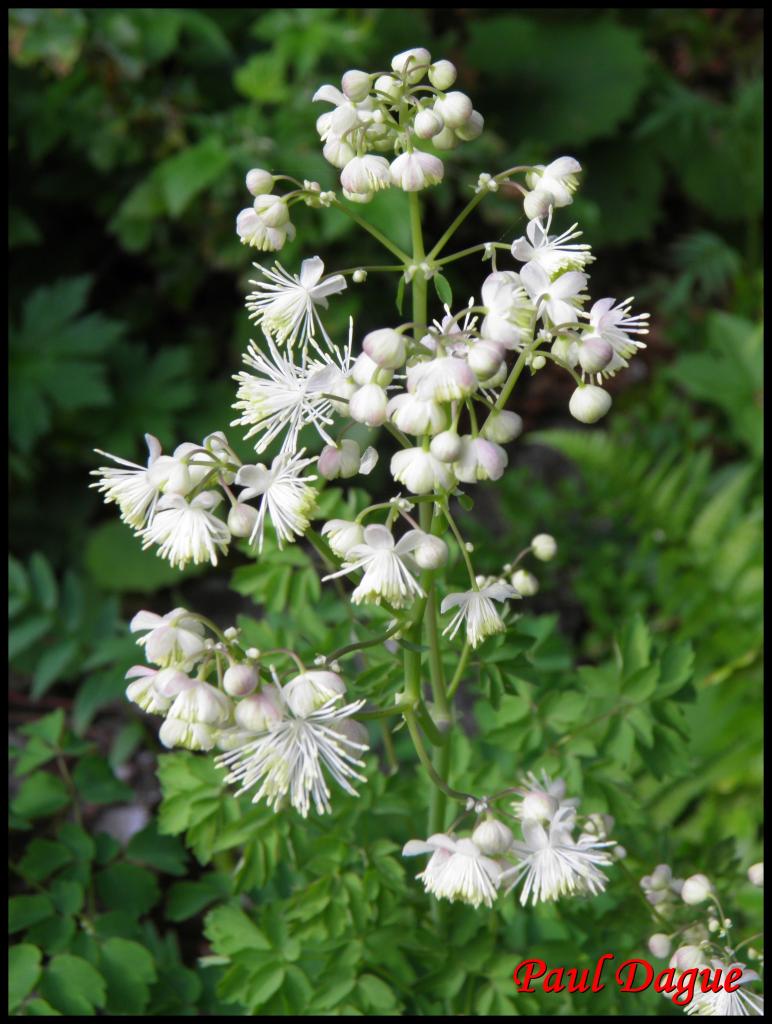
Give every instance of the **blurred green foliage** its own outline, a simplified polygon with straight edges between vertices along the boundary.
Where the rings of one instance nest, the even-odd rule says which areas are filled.
[[[238,9],[171,9],[11,9],[10,14],[10,467],[11,481],[10,638],[13,747],[11,1014],[444,1013],[668,1013],[671,1005],[655,995],[514,997],[510,972],[523,955],[582,966],[608,946],[639,956],[651,927],[645,908],[620,870],[599,899],[522,911],[512,899],[491,915],[445,907],[441,935],[398,853],[429,801],[427,783],[410,768],[388,778],[372,757],[360,800],[337,800],[332,817],[302,824],[225,795],[210,762],[181,753],[158,759],[162,799],[157,818],[122,845],[104,830],[103,811],[154,804],[141,764],[159,750],[153,729],[122,701],[124,670],[139,657],[123,623],[136,608],[196,604],[228,624],[237,619],[256,645],[347,643],[346,610],[303,548],[268,555],[269,571],[234,553],[231,591],[144,554],[87,487],[95,447],[140,460],[145,431],[169,446],[228,425],[234,374],[250,328],[241,306],[252,262],[233,232],[248,167],[262,166],[335,186],[317,143],[312,92],[350,67],[386,67],[391,54],[419,42],[454,61],[487,126],[480,140],[448,156],[448,185],[431,193],[430,219],[437,232],[479,172],[573,153],[587,170],[571,213],[599,255],[592,279],[598,294],[636,295],[653,312],[649,348],[612,384],[615,405],[606,429],[580,429],[566,417],[568,383],[545,370],[516,399],[527,429],[498,488],[480,488],[465,526],[494,571],[543,529],[558,537],[559,558],[540,569],[541,590],[512,638],[486,646],[464,686],[469,731],[485,730],[484,757],[462,738],[454,750],[453,777],[492,787],[538,765],[561,772],[590,810],[611,810],[636,879],[664,859],[680,871],[732,876],[759,855],[761,568],[761,11],[747,9],[528,10]],[[286,266],[318,251],[331,268],[365,262],[370,247],[342,216],[299,208],[297,240],[281,253]],[[393,320],[393,295],[385,288],[347,291],[330,309],[329,327],[343,338],[352,313],[360,333]],[[486,237],[509,241],[523,230],[519,206],[500,193],[458,235],[459,248]],[[366,214],[398,243],[406,240],[401,196],[380,194]],[[401,685],[377,654],[359,667],[358,692],[380,699]],[[455,263],[446,275],[457,302],[476,286]],[[759,903],[740,886],[737,919],[755,921]],[[293,634],[282,611],[288,600],[304,629]]]

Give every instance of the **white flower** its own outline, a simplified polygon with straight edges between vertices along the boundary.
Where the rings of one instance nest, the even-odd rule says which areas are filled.
[[[471,838],[484,854],[494,856],[502,854],[509,850],[514,840],[513,832],[504,823],[492,818],[488,818],[476,826]]]
[[[151,523],[141,533],[144,550],[154,544],[159,544],[158,556],[169,560],[173,567],[184,568],[191,560],[195,565],[208,561],[213,565],[217,565],[217,551],[226,554],[231,535],[225,523],[210,512],[222,499],[222,495],[212,491],[204,491],[189,501],[181,495],[168,494],[159,500],[156,513]]]
[[[229,698],[215,687],[199,679],[188,681],[188,685],[179,691],[168,711],[168,715],[159,732],[159,739],[166,747],[183,747],[193,750],[209,750],[215,745],[217,729],[231,723],[234,706]]]
[[[270,727],[284,717],[285,707],[278,687],[272,684],[264,684],[258,693],[247,697],[236,704],[235,713],[235,720],[238,726],[245,731],[257,734],[267,731]],[[253,734],[249,739],[255,739]]]
[[[136,530],[141,530],[152,517],[157,503],[169,474],[176,464],[171,456],[162,456],[160,442],[152,435],[146,433],[145,438],[149,452],[147,466],[143,467],[98,449],[97,453],[114,461],[118,467],[104,467],[91,471],[91,475],[99,477],[98,481],[89,485],[105,494],[105,504],[116,503],[120,510],[122,520]]]
[[[394,479],[402,483],[412,494],[426,494],[439,490],[447,491],[455,485],[455,478],[448,464],[439,461],[430,451],[417,448],[399,450],[391,459],[390,470]]]
[[[692,1015],[729,1016],[762,1016],[764,1012],[764,997],[738,988],[733,992],[727,991],[722,985],[718,992],[710,991],[706,992],[696,991],[694,997],[686,1008],[686,1013]],[[718,970],[722,971],[722,980],[726,979],[727,973],[734,968],[742,969],[742,973],[737,983],[742,986],[761,979],[755,971],[748,969],[744,963],[726,963],[718,959],[711,959],[711,965],[714,971]]]
[[[376,383],[368,383],[358,389],[349,399],[349,415],[357,422],[373,427],[381,426],[386,421],[388,399],[385,389]]]
[[[704,874],[695,874],[686,879],[683,884],[680,895],[684,902],[690,905],[696,905],[706,901],[710,897],[714,890],[711,882]]]
[[[192,618],[184,608],[175,608],[164,616],[148,611],[139,611],[132,619],[129,627],[131,632],[146,631],[146,635],[138,639],[137,643],[145,646],[147,659],[163,667],[172,665],[190,667],[205,649],[204,626],[199,620]]]
[[[763,888],[764,876],[764,866],[763,862],[759,862],[750,866],[747,873],[747,877],[752,884],[757,887]]]
[[[427,841],[411,840],[403,848],[403,856],[414,856],[426,853],[433,853],[426,869],[415,877],[423,881],[425,890],[440,899],[463,902],[478,907],[481,903],[491,907],[496,897],[502,872],[500,865],[485,855],[472,839],[464,838],[456,840],[445,834],[431,835]]]
[[[419,151],[406,152],[397,157],[391,164],[391,174],[393,183],[405,191],[410,192],[418,191],[441,182],[444,174],[444,166],[440,159],[430,154]]]
[[[569,808],[575,808],[579,802],[577,798],[565,799],[565,782],[561,779],[552,779],[543,769],[539,778],[531,771],[524,776],[524,785],[517,789],[522,799],[512,803],[511,807],[516,816],[524,821],[528,820],[546,822],[551,821],[559,811]]]
[[[583,834],[576,843],[572,838],[571,831],[574,821],[573,808],[565,808],[555,814],[547,829],[539,821],[527,820],[523,822],[524,843],[514,842],[512,850],[520,859],[520,863],[506,872],[504,878],[514,878],[508,892],[524,878],[519,902],[525,907],[530,896],[532,903],[555,900],[562,896],[582,892],[597,894],[605,889],[607,879],[598,868],[612,864],[611,857],[603,848],[614,845],[614,840],[600,841]]]
[[[390,187],[392,183],[391,172],[388,161],[383,157],[368,154],[360,157],[355,157],[346,164],[341,173],[340,179],[342,187],[348,192],[362,194],[376,191]]]
[[[424,593],[411,571],[413,565],[409,554],[421,541],[421,531],[409,530],[396,544],[390,531],[384,525],[370,525],[364,528],[364,537],[362,542],[351,547],[345,555],[345,564],[342,570],[323,578],[326,580],[336,578],[361,569],[365,574],[352,595],[352,601],[357,604],[364,601],[379,604],[384,599],[395,608],[406,607],[417,597],[423,597]]]
[[[528,223],[526,230],[527,237],[520,237],[513,242],[511,249],[513,257],[524,263],[531,262],[537,263],[551,276],[563,270],[581,270],[589,263],[594,261],[590,246],[585,244],[570,244],[575,239],[581,237],[582,232],[576,230],[577,223],[559,235],[549,236],[549,221],[544,227],[539,220],[533,220]]]
[[[165,697],[158,692],[154,685],[154,681],[161,670],[142,665],[131,666],[124,678],[134,680],[127,686],[126,693],[127,699],[136,704],[143,710],[151,714],[164,715],[169,708],[172,702],[170,698]]]
[[[527,179],[530,188],[547,196],[551,205],[558,208],[571,204],[573,194],[578,186],[578,175],[582,169],[578,161],[571,157],[564,156],[556,159],[546,166],[538,165],[528,174]]]
[[[629,335],[648,334],[649,313],[630,315],[632,296],[615,305],[614,298],[604,298],[594,303],[587,315],[593,332],[585,336],[585,342],[597,337],[611,345],[615,356],[603,369],[604,374],[613,375],[618,369],[628,366],[628,359],[639,349],[646,347],[645,343]]]
[[[534,306],[523,284],[520,275],[512,271],[498,271],[489,275],[483,283],[481,291],[481,302],[488,312],[480,327],[481,336],[509,348],[519,348],[528,335],[534,311]]]
[[[390,420],[401,430],[406,433],[415,435],[432,434],[445,430],[448,424],[448,417],[446,409],[435,400],[419,398],[417,394],[407,392],[396,395],[389,400],[387,407],[387,414]]]
[[[532,300],[543,315],[545,311],[554,326],[577,322],[581,303],[586,297],[580,295],[587,283],[587,275],[578,271],[569,271],[552,280],[542,266],[534,262],[529,262],[521,269],[520,276]]]
[[[476,390],[478,385],[477,379],[465,360],[447,356],[415,364],[407,370],[408,390],[424,401],[446,402],[466,398]]]
[[[256,496],[261,496],[257,520],[250,539],[251,544],[257,544],[258,551],[262,553],[266,516],[270,520],[276,532],[279,548],[286,542],[291,544],[297,536],[302,536],[309,527],[309,516],[314,508],[317,491],[308,484],[317,477],[300,477],[302,470],[315,460],[303,459],[304,449],[294,455],[279,454],[273,461],[269,470],[264,464],[241,466],[236,478],[236,484],[247,488],[239,494],[240,501],[247,501]]]
[[[262,435],[256,445],[256,453],[261,454],[281,432],[286,431],[281,450],[281,454],[296,451],[300,430],[311,423],[327,443],[334,443],[325,428],[333,423],[334,400],[328,396],[337,394],[347,374],[350,348],[339,354],[340,364],[334,364],[329,356],[326,362],[315,360],[299,366],[282,355],[270,337],[266,337],[270,358],[251,343],[243,361],[256,370],[258,374],[242,371],[234,377],[239,385],[234,409],[242,411],[242,416],[231,425],[251,426],[245,437],[249,438],[258,433]]]
[[[359,523],[338,519],[327,521],[321,528],[322,536],[326,537],[329,545],[333,552],[339,557],[344,558],[354,546],[362,543],[364,539],[364,529]]]
[[[424,77],[431,63],[431,56],[428,50],[422,47],[418,47],[403,51],[393,57],[391,61],[392,70],[405,77],[410,84],[416,84]]]
[[[312,712],[323,706],[332,698],[345,695],[346,686],[343,680],[336,672],[313,670],[298,675],[285,684],[283,693],[286,704],[294,714],[300,717],[306,717]]]
[[[280,227],[270,227],[254,208],[250,207],[243,210],[238,214],[236,222],[236,230],[243,244],[249,245],[263,251],[279,251],[288,239],[292,240],[295,236],[295,228],[289,221]]]
[[[342,698],[336,696],[305,717],[293,715],[287,706],[285,716],[269,725],[268,730],[246,744],[219,757],[217,763],[230,769],[225,781],[239,784],[237,796],[259,786],[252,799],[253,804],[265,799],[268,806],[277,810],[286,796],[305,819],[312,802],[319,815],[330,811],[330,791],[323,772],[325,767],[334,780],[351,796],[358,795],[349,780],[367,781],[356,769],[365,765],[358,755],[368,748],[365,744],[352,740],[340,729],[340,725],[363,707],[364,701],[336,707]]]
[[[266,281],[249,281],[256,286],[256,290],[248,295],[246,305],[250,313],[250,319],[261,325],[264,331],[292,349],[299,338],[304,349],[309,342],[315,345],[315,330],[318,325],[328,345],[332,344],[327,336],[316,309],[317,305],[327,309],[328,296],[342,292],[348,286],[344,276],[337,274],[323,278],[324,262],[317,256],[303,261],[299,276],[291,275],[277,262],[271,270],[255,265]]]
[[[321,452],[317,461],[317,468],[320,474],[324,479],[331,480],[340,478],[347,479],[357,474],[360,470],[362,458],[362,453],[358,443],[345,437],[339,444],[327,445]]]
[[[441,614],[454,607],[458,609],[443,633],[454,637],[462,623],[466,624],[467,638],[472,647],[476,648],[486,637],[504,630],[504,624],[492,601],[501,601],[518,596],[515,590],[508,583],[496,582],[479,590],[448,594],[443,600],[441,606]]]
[[[482,437],[473,438],[467,435],[460,437],[461,446],[458,458],[453,464],[453,469],[459,481],[469,483],[485,480],[498,480],[503,474],[508,462],[508,457],[505,449],[498,444]]]

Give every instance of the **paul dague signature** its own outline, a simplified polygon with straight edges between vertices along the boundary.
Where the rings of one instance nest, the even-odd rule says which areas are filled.
[[[629,959],[620,963],[614,972],[614,980],[622,992],[640,993],[652,986],[656,992],[669,994],[678,1007],[686,1007],[692,1000],[698,985],[701,993],[725,991],[733,993],[740,987],[743,970],[736,966],[724,972],[716,968],[692,968],[678,973],[673,967],[657,972],[649,962],[641,959]],[[599,992],[607,986],[601,980],[606,963],[615,960],[613,953],[604,953],[597,961],[590,981],[591,969],[555,968],[548,970],[545,961],[540,959],[524,960],[515,967],[513,978],[518,992],[534,993],[536,989],[530,983],[538,981],[543,992]]]

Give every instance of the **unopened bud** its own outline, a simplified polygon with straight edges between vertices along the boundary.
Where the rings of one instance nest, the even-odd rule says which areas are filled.
[[[236,664],[229,667],[223,675],[223,687],[226,693],[233,697],[245,697],[254,691],[258,682],[258,674],[254,667],[244,664]]]
[[[491,818],[480,823],[472,833],[472,840],[486,856],[496,856],[507,852],[510,848],[514,839],[512,831],[503,823]]]
[[[758,887],[763,888],[764,878],[764,866],[763,862],[759,862],[749,867],[747,874],[748,878],[753,885]]]
[[[460,128],[467,122],[471,115],[473,108],[471,100],[467,95],[459,91],[454,91],[449,93],[435,102],[435,110],[441,117],[447,127],[455,129]]]
[[[703,874],[695,874],[685,880],[681,892],[681,897],[688,905],[696,905],[703,902],[709,898],[713,891],[713,887],[709,879]]]
[[[270,193],[274,185],[275,181],[274,176],[265,170],[254,168],[249,171],[246,176],[246,186],[249,192],[254,196],[256,196]]]
[[[522,596],[527,597],[533,596],[538,592],[539,586],[538,581],[534,575],[524,569],[519,569],[512,575],[511,584]]]
[[[258,516],[257,510],[253,507],[247,504],[239,502],[232,506],[228,515],[227,525],[232,535],[236,537],[247,537],[251,535],[254,529]]]
[[[614,351],[610,343],[601,337],[591,337],[583,341],[579,348],[579,361],[583,370],[588,373],[596,373],[601,371],[607,366],[614,356]]]
[[[371,76],[365,72],[360,70],[349,70],[342,77],[341,84],[343,93],[354,102],[360,102],[368,96],[370,90]]]
[[[576,388],[569,402],[569,410],[572,416],[579,421],[587,424],[591,424],[602,418],[609,410],[612,403],[611,396],[603,389],[594,385],[585,385]]]
[[[448,557],[448,546],[442,538],[428,534],[425,534],[411,554],[421,569],[434,570],[444,567],[447,563]]]
[[[671,948],[671,942],[669,937],[663,933],[654,933],[648,940],[648,948],[651,954],[656,957],[662,959],[669,956]]]
[[[534,537],[531,542],[531,548],[535,557],[541,561],[550,561],[555,555],[557,551],[557,545],[554,537],[548,534],[539,534]]]
[[[444,91],[450,88],[456,80],[457,74],[456,68],[450,61],[442,59],[434,62],[429,68],[428,73],[429,80],[432,85],[439,90]]]
[[[441,117],[433,110],[424,109],[419,112],[415,118],[414,127],[415,134],[420,138],[426,140],[430,139],[439,134],[444,129],[444,123]]]

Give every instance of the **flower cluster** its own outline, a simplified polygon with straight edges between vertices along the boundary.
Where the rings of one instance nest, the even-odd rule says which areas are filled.
[[[656,921],[667,929],[650,935],[647,945],[652,956],[669,960],[668,969],[673,984],[693,995],[680,1003],[690,1015],[728,1016],[733,1015],[763,1015],[763,997],[745,986],[761,980],[758,973],[739,960],[737,949],[746,944],[745,960],[754,960],[763,966],[763,954],[746,942],[735,947],[732,937],[733,921],[725,915],[714,885],[706,875],[698,873],[684,879],[674,878],[670,865],[660,864],[639,882],[646,899],[652,906]],[[720,986],[696,985],[698,978],[708,976],[704,973],[719,970],[725,975],[731,969],[741,971],[735,992]],[[763,888],[763,862],[749,867],[747,876],[752,885]],[[690,908],[706,906],[705,919],[695,920]],[[671,989],[662,991],[667,997]]]
[[[552,780],[544,771],[539,779],[530,772],[517,792],[520,798],[510,807],[520,826],[522,839],[516,840],[512,830],[487,807],[468,838],[436,833],[425,841],[411,839],[403,849],[403,857],[431,853],[427,867],[417,876],[427,891],[439,899],[491,907],[502,886],[509,882],[505,895],[521,882],[520,902],[524,906],[575,895],[599,893],[605,889],[606,877],[600,869],[610,865],[614,855],[622,856],[625,852],[606,836],[614,821],[607,817],[594,815],[584,819],[578,835],[577,800],[564,798],[565,785],[562,779]]]
[[[210,624],[210,629],[219,633],[219,642],[207,637],[206,621],[180,607],[163,616],[142,610],[132,620],[130,630],[144,634],[138,639],[151,665],[137,665],[128,670],[127,698],[147,712],[165,717],[158,736],[165,746],[207,751],[217,747],[224,752],[217,761],[229,770],[225,781],[239,783],[239,793],[255,790],[252,802],[263,800],[277,810],[286,800],[305,817],[312,803],[319,814],[330,810],[330,792],[323,769],[350,795],[357,795],[351,780],[363,781],[361,754],[368,749],[367,729],[352,717],[363,707],[364,701],[345,702],[346,686],[339,673],[331,670],[307,670],[299,663],[284,684],[274,661],[268,662],[267,657],[294,656],[290,651],[263,652],[241,646],[235,627],[222,633]],[[214,674],[217,684],[207,681]]]

